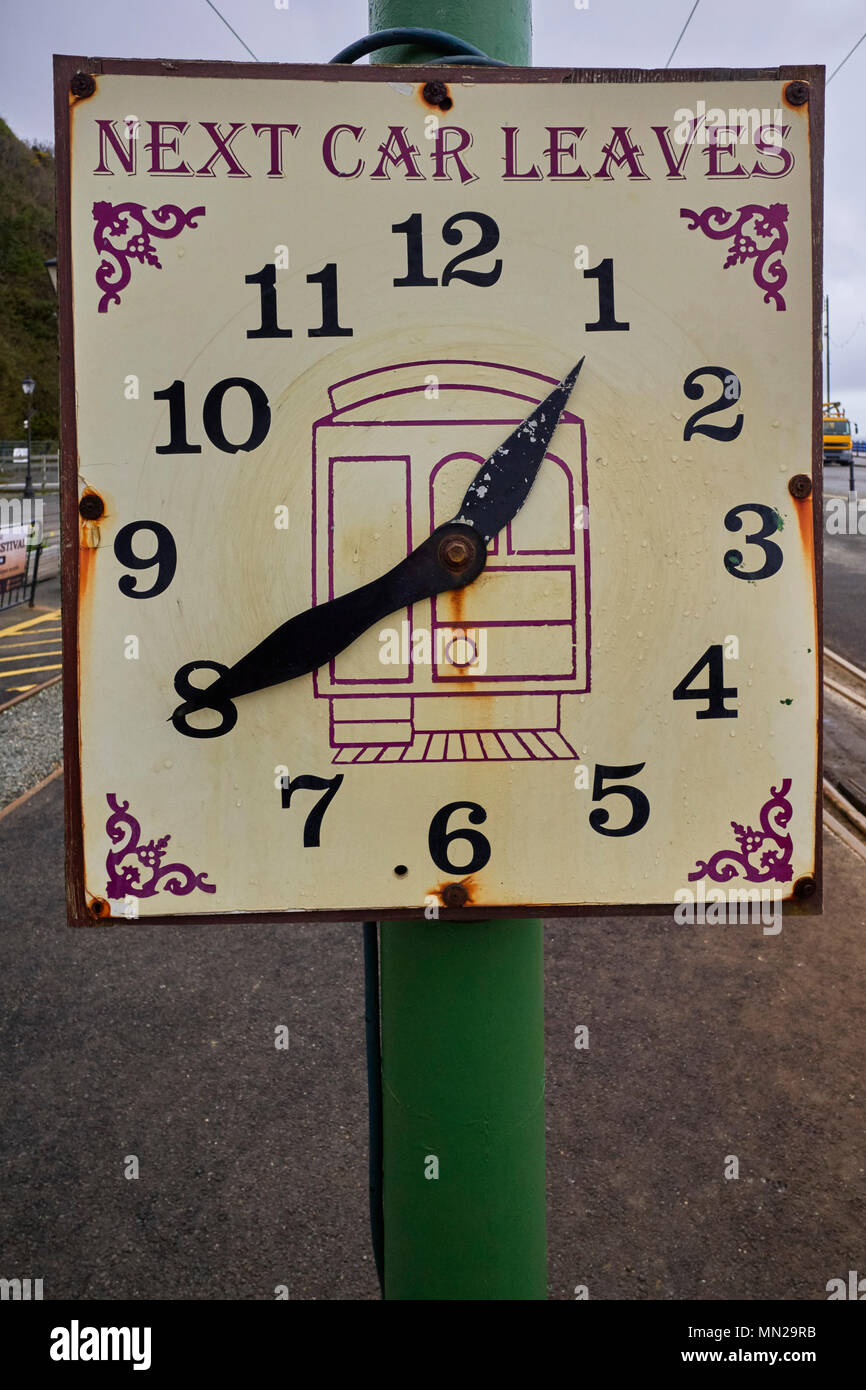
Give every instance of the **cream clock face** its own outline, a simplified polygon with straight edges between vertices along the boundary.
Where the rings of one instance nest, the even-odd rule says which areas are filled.
[[[406,913],[654,906],[719,886],[801,895],[815,886],[819,647],[813,531],[813,269],[820,96],[814,71],[804,102],[786,74],[581,82],[559,72],[461,70],[436,90],[419,69],[345,70],[141,64],[104,61],[68,100],[67,256],[67,574],[77,590],[77,715],[66,751],[73,822],[71,913],[74,918]],[[76,60],[58,60],[58,90],[68,93]]]

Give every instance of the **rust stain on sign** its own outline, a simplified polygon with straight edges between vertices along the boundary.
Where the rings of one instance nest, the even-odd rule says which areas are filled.
[[[444,908],[456,910],[465,907],[476,905],[478,900],[478,890],[474,878],[470,876],[464,879],[442,881],[430,891],[430,896],[438,897]]]
[[[79,70],[70,78],[69,95],[69,104],[72,109],[83,101],[90,99],[97,92],[97,83],[93,74]]]
[[[783,84],[781,91],[781,100],[787,110],[802,117],[808,116],[809,85],[806,81],[794,80]]]
[[[439,80],[433,80],[419,86],[417,93],[418,98],[425,109],[429,111],[438,111],[447,112],[452,110],[454,104],[449,85]]]
[[[85,617],[84,602],[89,599],[91,584],[94,572],[95,558],[101,540],[99,523],[107,516],[107,510],[104,495],[87,485],[84,490],[79,501],[79,596],[79,625],[83,623]]]
[[[813,520],[813,506],[811,497],[799,499],[794,498],[794,504],[804,555],[814,581],[814,543]]]

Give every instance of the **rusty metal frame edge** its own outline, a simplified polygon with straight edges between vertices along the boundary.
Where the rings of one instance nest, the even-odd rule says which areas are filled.
[[[79,69],[81,59],[54,56],[54,70],[59,349],[61,421],[60,465],[60,499],[61,625],[62,635],[65,868],[65,886],[68,922],[71,926],[94,921],[87,910],[84,882],[83,821],[79,740],[78,643],[78,584],[79,580],[77,431],[71,266],[71,156],[69,106],[69,83],[73,73]]]
[[[69,82],[73,74],[255,78],[275,80],[422,82],[431,78],[454,82],[557,82],[566,84],[804,80],[811,86],[808,106],[812,224],[813,372],[812,507],[816,608],[818,707],[814,862],[815,894],[806,900],[783,899],[783,910],[795,916],[820,914],[823,910],[823,841],[821,768],[823,764],[823,531],[822,362],[820,349],[823,307],[823,161],[825,67],[821,65],[783,65],[773,68],[622,69],[450,67],[256,63],[185,60],[99,58],[54,54],[54,71],[61,422],[61,573],[63,660],[65,872],[68,925],[75,927],[138,925],[270,925],[324,921],[359,922],[366,919],[417,920],[419,908],[212,914],[177,913],[133,919],[113,916],[94,918],[88,909],[84,878],[83,820],[79,742],[78,557],[78,472],[71,264],[71,163]],[[674,904],[560,905],[531,904],[439,910],[439,921],[475,921],[539,917],[545,920],[636,916],[671,917]]]
[[[133,919],[111,915],[94,918],[86,908],[79,919],[69,919],[69,925],[78,928],[145,928],[151,926],[179,925],[187,927],[220,925],[237,927],[336,922],[357,923],[373,920],[422,920],[423,905],[413,908],[372,907],[363,911],[354,909],[302,911],[237,912],[190,914],[150,914]],[[436,921],[452,923],[515,920],[530,918],[552,921],[576,918],[597,919],[641,917],[672,920],[676,904],[646,904],[582,905],[578,906],[541,904],[472,907],[460,909],[440,908]],[[800,900],[792,897],[784,899],[780,905],[786,918],[814,915],[817,910],[813,905],[817,893],[811,898]]]
[[[261,63],[242,61],[147,59],[130,59],[76,55],[54,55],[55,77],[61,70],[69,77],[79,70],[95,76],[124,75],[198,77],[249,77],[269,80],[370,81],[391,84],[402,81],[422,82],[429,79],[477,83],[554,82],[588,85],[607,83],[726,81],[820,80],[822,103],[824,65],[795,64],[761,68],[652,68],[494,67],[463,65],[381,65]]]
[[[813,359],[812,502],[816,618],[817,722],[816,758],[815,843],[814,875],[817,889],[809,901],[809,910],[817,915],[823,913],[823,716],[824,712],[823,655],[824,616],[823,611],[823,547],[824,533],[823,504],[823,379],[822,342],[823,310],[823,166],[825,119],[825,67],[817,66],[808,69],[810,86],[809,107],[809,133],[812,233],[813,336],[812,355]]]

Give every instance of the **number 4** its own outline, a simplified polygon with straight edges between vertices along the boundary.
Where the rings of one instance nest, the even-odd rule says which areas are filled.
[[[698,661],[673,689],[673,700],[705,700],[709,703],[706,710],[696,712],[696,719],[725,718],[737,718],[737,710],[727,708],[724,700],[736,698],[739,690],[735,687],[724,687],[724,657],[722,643],[709,646]],[[692,688],[691,683],[706,665],[708,673],[708,686]]]

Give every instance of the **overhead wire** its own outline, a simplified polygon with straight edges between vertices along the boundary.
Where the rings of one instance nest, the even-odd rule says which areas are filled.
[[[834,347],[838,349],[845,348],[851,341],[861,327],[866,326],[866,321],[861,314],[857,323],[852,331],[845,340],[839,342],[831,336],[830,340]]]
[[[244,48],[256,62],[260,61],[250,48],[211,0],[206,0],[206,2],[212,10],[220,19]]]
[[[827,79],[827,85],[846,63],[866,37],[866,30],[864,32]]]
[[[694,0],[694,3],[687,19],[677,39],[666,63],[665,68],[669,68],[671,62],[701,0]]]

